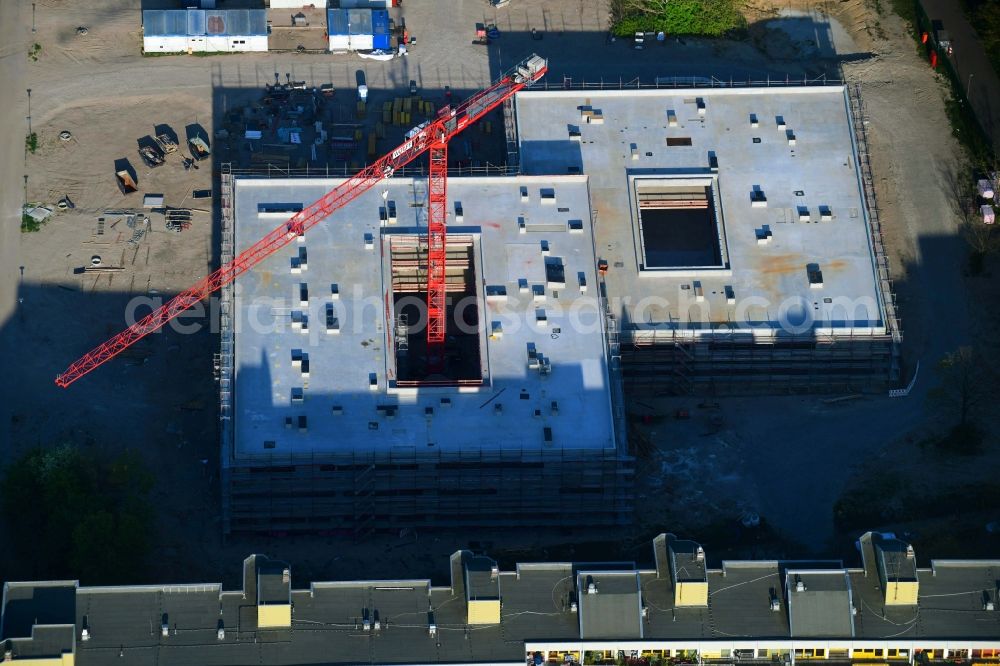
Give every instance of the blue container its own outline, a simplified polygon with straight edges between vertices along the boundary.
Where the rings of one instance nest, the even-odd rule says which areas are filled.
[[[372,10],[372,17],[373,39],[373,49],[387,51],[391,49],[391,40],[389,18],[389,13],[385,10]]]

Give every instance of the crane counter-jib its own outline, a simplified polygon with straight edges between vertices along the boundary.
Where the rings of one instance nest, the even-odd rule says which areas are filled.
[[[367,191],[433,146],[441,146],[466,127],[475,122],[523,88],[532,84],[545,74],[548,65],[543,58],[534,55],[518,65],[485,90],[471,97],[455,108],[445,107],[437,118],[394,150],[342,183],[239,254],[234,259],[119,334],[94,349],[71,365],[55,379],[56,384],[64,388],[111,359],[142,338],[158,329],[198,302],[229,283],[330,216],[337,210]]]

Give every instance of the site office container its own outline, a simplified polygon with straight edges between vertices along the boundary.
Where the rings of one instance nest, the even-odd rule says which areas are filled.
[[[372,10],[368,9],[350,9],[348,13],[350,49],[355,51],[362,50],[372,50],[374,41],[372,21]]]
[[[329,51],[345,51],[350,49],[349,24],[348,10],[344,9],[329,9],[327,14],[328,18],[328,29]]]
[[[391,37],[388,11],[384,10],[372,10],[372,17],[373,39],[373,48],[387,51],[391,49]]]

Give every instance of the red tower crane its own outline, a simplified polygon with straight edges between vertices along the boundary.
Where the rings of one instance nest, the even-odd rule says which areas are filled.
[[[429,150],[430,162],[428,193],[428,319],[427,334],[429,371],[440,371],[443,364],[443,346],[446,328],[445,305],[447,143],[453,137],[510,98],[518,91],[540,79],[547,70],[547,61],[535,54],[520,63],[490,86],[457,105],[443,107],[435,119],[409,130],[405,142],[332,190],[262,238],[220,268],[122,332],[97,347],[72,364],[54,379],[57,385],[64,388],[113,358],[142,338],[159,329],[178,315],[249,270],[274,253],[401,168]]]

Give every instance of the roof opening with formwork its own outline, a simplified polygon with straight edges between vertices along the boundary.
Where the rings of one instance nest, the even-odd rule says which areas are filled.
[[[389,237],[389,249],[394,322],[393,331],[397,387],[440,386],[451,384],[466,386],[481,384],[483,380],[481,326],[477,294],[478,274],[473,238],[471,234],[450,234],[447,239],[446,287],[448,298],[446,314],[445,364],[442,372],[430,375],[427,366],[426,314],[427,310],[427,238],[416,235],[393,235]]]
[[[656,179],[636,178],[634,182],[636,191],[641,259],[640,270],[690,268],[721,268],[725,266],[720,220],[715,199],[712,179]]]

